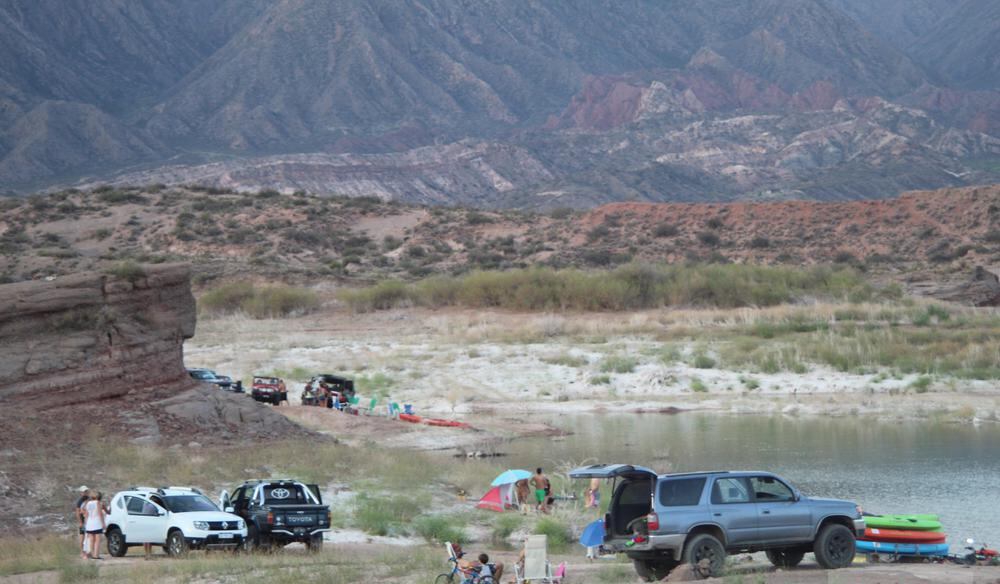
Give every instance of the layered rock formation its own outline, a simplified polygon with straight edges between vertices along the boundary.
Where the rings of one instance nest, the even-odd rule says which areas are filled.
[[[182,345],[195,331],[195,302],[190,290],[189,269],[186,265],[162,265],[145,267],[123,277],[93,272],[70,275],[49,281],[32,281],[0,286],[0,342],[5,348],[0,364],[0,402],[16,402],[42,408],[113,399],[137,390],[159,396],[195,387],[183,366]]]

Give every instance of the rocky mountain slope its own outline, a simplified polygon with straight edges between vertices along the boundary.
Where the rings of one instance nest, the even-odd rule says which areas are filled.
[[[905,190],[995,181],[1000,99],[988,56],[972,62],[968,56],[997,54],[989,24],[993,8],[979,0],[964,0],[958,8],[933,0],[893,1],[876,11],[860,0],[715,0],[485,1],[435,0],[419,3],[357,0],[205,1],[20,0],[0,6],[0,184],[20,191],[91,175],[84,183],[198,182],[237,188],[307,189],[319,193],[378,195],[412,201],[545,207],[551,192],[567,195],[560,204],[581,205],[633,198],[656,201],[748,198],[756,196],[827,198],[883,197]],[[868,115],[869,103],[903,105],[932,120],[913,129]],[[903,144],[904,153],[872,153],[873,144]],[[526,164],[525,177],[503,170]],[[799,152],[801,143],[828,156]],[[680,148],[694,154],[673,159]],[[844,142],[864,144],[858,153]]]
[[[193,191],[158,187],[61,193],[8,202],[0,216],[0,276],[9,281],[40,278],[113,264],[120,260],[192,262],[196,282],[203,284],[244,280],[316,282],[366,282],[386,277],[417,278],[433,274],[538,265],[592,267],[609,267],[635,260],[658,262],[746,262],[776,264],[846,263],[904,284],[914,291],[960,297],[945,284],[966,284],[977,266],[1000,271],[1000,186],[914,192],[881,201],[823,203],[798,201],[691,204],[614,203],[581,213],[563,209],[547,214],[406,205],[369,198],[320,198],[303,194],[284,195],[271,191],[249,194],[204,189]]]

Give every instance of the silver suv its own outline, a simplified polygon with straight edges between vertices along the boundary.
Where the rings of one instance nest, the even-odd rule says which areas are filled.
[[[785,480],[771,473],[721,471],[657,475],[653,470],[639,466],[615,464],[587,466],[573,470],[569,477],[610,479],[614,481],[613,493],[605,520],[604,546],[614,552],[624,553],[631,558],[639,576],[649,581],[662,578],[682,562],[696,564],[708,559],[712,575],[717,577],[722,572],[727,554],[763,551],[774,565],[787,568],[798,564],[806,553],[813,552],[820,567],[831,569],[845,567],[853,561],[856,537],[864,533],[865,525],[860,506],[848,501],[805,497]]]

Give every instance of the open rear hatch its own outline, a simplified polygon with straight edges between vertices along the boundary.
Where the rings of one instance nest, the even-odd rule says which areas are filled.
[[[574,479],[608,479],[613,481],[612,496],[605,519],[605,545],[611,549],[621,551],[634,544],[633,540],[636,533],[649,534],[644,520],[653,512],[652,499],[657,478],[656,472],[646,467],[624,464],[597,464],[573,469],[568,476]]]

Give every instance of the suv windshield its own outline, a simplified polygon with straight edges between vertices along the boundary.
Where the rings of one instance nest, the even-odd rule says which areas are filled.
[[[191,371],[190,374],[193,378],[205,380],[214,378],[214,375],[207,371]]]
[[[192,512],[215,511],[219,510],[215,504],[206,497],[199,495],[184,495],[180,496],[167,496],[163,498],[166,506],[171,512],[178,513]]]

